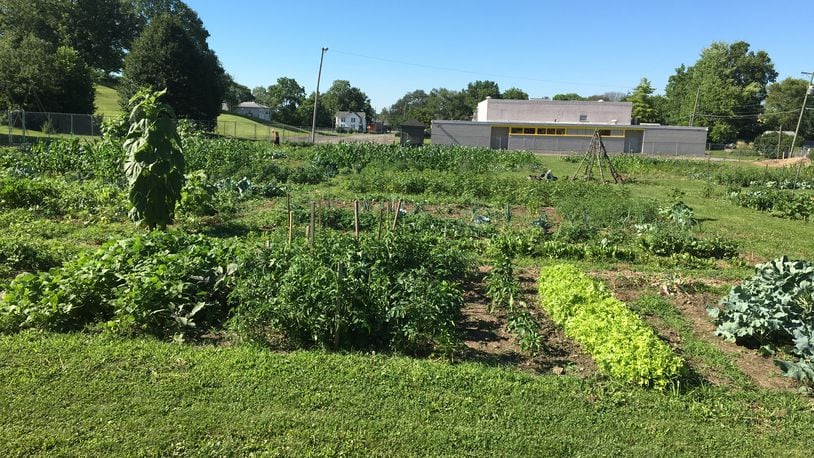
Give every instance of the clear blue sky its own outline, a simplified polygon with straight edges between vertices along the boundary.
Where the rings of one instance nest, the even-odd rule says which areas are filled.
[[[411,90],[436,88],[463,89],[469,81],[489,79],[497,82],[502,91],[515,85],[535,98],[573,91],[585,96],[611,91],[628,92],[645,76],[661,94],[669,77],[680,64],[692,65],[704,48],[714,41],[747,41],[753,50],[766,50],[781,78],[801,76],[800,71],[814,71],[814,31],[808,22],[814,6],[810,1],[795,0],[779,2],[737,1],[638,1],[616,2],[584,0],[580,2],[520,1],[339,1],[185,0],[198,13],[210,33],[209,43],[226,69],[240,83],[251,88],[273,84],[279,76],[292,77],[310,93],[315,89],[321,47],[328,47],[322,72],[321,93],[335,80],[344,79],[365,92],[378,112]]]

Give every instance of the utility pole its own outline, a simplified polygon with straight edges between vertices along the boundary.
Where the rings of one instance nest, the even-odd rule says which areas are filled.
[[[324,54],[328,49],[326,46],[321,49],[321,55],[316,90],[315,94],[314,109],[312,120],[311,143],[315,143],[315,135],[316,121],[318,102],[319,92],[319,88],[321,76],[321,71],[323,62]]]
[[[794,157],[794,150],[799,130],[805,109],[809,92],[812,92],[812,83],[814,83],[814,72],[800,72],[804,75],[809,75],[810,77],[809,84],[806,90],[801,110],[793,139],[790,150],[790,154],[789,157]]]
[[[781,146],[782,128],[782,124],[781,124],[778,131],[778,140],[776,156],[778,158],[785,159],[785,153],[784,150],[781,157]]]
[[[689,126],[693,126],[700,95],[700,85],[697,90],[694,106],[692,114],[690,118]]]

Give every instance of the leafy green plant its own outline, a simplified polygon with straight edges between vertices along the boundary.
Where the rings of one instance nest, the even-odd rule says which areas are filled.
[[[359,239],[347,234],[324,231],[311,246],[300,239],[289,245],[281,239],[270,240],[267,248],[251,250],[241,264],[246,267],[231,298],[239,305],[231,326],[245,337],[267,341],[278,335],[291,344],[304,346],[317,345],[332,349],[355,348],[382,348],[419,354],[434,349],[450,350],[455,340],[454,322],[463,303],[459,282],[470,269],[471,264],[464,254],[440,235],[428,232],[415,232],[406,225],[377,239],[364,233]]]
[[[663,388],[680,378],[685,370],[684,362],[633,312],[612,296],[605,286],[592,280],[575,267],[567,264],[559,264],[541,270],[539,285],[540,304],[558,324],[562,326],[567,334],[581,344],[592,356],[601,370],[626,382]]]
[[[157,227],[164,228],[173,221],[176,203],[181,199],[181,191],[184,181],[184,159],[181,149],[181,141],[177,132],[174,112],[170,106],[160,101],[166,90],[155,92],[143,89],[131,98],[130,103],[133,107],[130,114],[130,127],[123,146],[127,153],[127,158],[124,165],[131,205],[130,216],[133,220],[153,229]]]
[[[145,332],[163,337],[175,335],[198,335],[224,320],[230,306],[226,300],[237,266],[234,261],[234,244],[198,235],[191,236],[178,233],[152,232],[148,235],[108,243],[92,253],[85,253],[57,268],[35,274],[25,273],[11,281],[0,303],[0,326],[7,331],[32,327],[64,331],[78,329],[97,323],[120,332]]]
[[[793,261],[783,257],[756,266],[754,275],[732,289],[728,295],[722,298],[718,306],[708,310],[717,325],[716,334],[727,340],[785,349],[797,358],[793,361],[777,361],[785,374],[814,384],[814,288],[814,264],[806,261]]]

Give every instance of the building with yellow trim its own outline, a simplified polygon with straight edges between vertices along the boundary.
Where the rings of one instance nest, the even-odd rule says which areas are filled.
[[[632,102],[529,100],[508,100],[488,98],[479,103],[473,121],[432,120],[432,144],[442,144],[490,147],[494,149],[517,149],[546,152],[583,152],[587,150],[594,132],[598,130],[608,151],[614,152],[681,155],[703,155],[706,149],[707,129],[703,127],[667,126],[652,124],[638,124],[631,118]]]

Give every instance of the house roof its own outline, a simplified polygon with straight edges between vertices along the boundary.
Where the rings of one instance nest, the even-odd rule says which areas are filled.
[[[338,117],[345,116],[356,115],[360,117],[366,117],[366,115],[364,111],[357,111],[359,112],[351,111],[338,111],[336,115]]]
[[[267,109],[270,107],[263,105],[262,105],[252,101],[246,101],[248,102],[243,102],[237,105],[236,108],[260,108]]]

